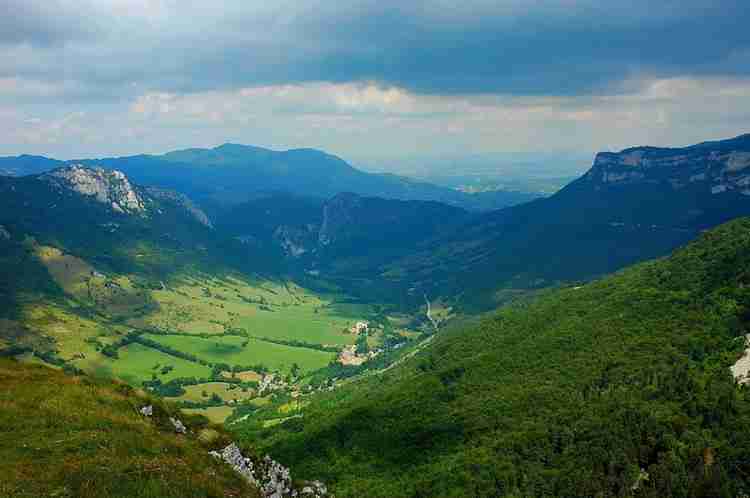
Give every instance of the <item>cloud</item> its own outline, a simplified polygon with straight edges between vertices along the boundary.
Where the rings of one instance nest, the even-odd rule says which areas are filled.
[[[735,135],[750,130],[750,47],[750,11],[741,0],[571,0],[373,1],[229,0],[210,2],[175,0],[1,0],[5,14],[0,20],[0,153],[37,152],[67,157],[160,151],[187,146],[207,146],[233,141],[283,148],[301,146],[325,148],[359,161],[428,153],[436,156],[459,151],[593,150],[639,144],[671,145]]]
[[[750,78],[670,78],[635,84],[640,90],[626,94],[589,96],[427,95],[372,83],[300,83],[187,93],[171,92],[147,92],[121,102],[100,107],[71,105],[64,108],[26,105],[21,113],[17,108],[0,106],[0,121],[3,125],[0,153],[35,152],[63,157],[100,156],[162,151],[193,146],[211,147],[228,141],[278,148],[303,147],[323,148],[358,163],[392,162],[407,156],[442,157],[509,151],[579,153],[621,149],[633,145],[685,145],[709,139],[730,137],[750,129]]]
[[[444,0],[405,2],[390,0],[341,2],[202,2],[99,0],[77,2],[60,0],[42,3],[7,0],[16,16],[5,17],[0,26],[0,58],[3,75],[50,80],[62,75],[88,86],[103,86],[130,93],[133,87],[181,92],[322,81],[334,83],[374,81],[420,93],[453,94],[573,95],[628,91],[621,83],[636,78],[745,75],[749,73],[750,13],[742,0],[670,0],[656,3],[645,0],[618,1],[568,0],[530,2],[477,0],[460,5]],[[112,93],[101,90],[93,95]]]

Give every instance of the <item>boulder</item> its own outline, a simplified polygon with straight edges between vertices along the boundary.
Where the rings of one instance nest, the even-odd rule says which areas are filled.
[[[174,427],[176,433],[180,434],[184,434],[188,431],[184,425],[180,420],[176,418],[170,417],[170,421],[171,421]]]

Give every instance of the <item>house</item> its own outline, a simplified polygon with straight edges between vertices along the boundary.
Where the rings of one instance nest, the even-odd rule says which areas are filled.
[[[350,329],[350,330],[353,334],[357,334],[357,335],[363,332],[368,332],[369,327],[369,323],[366,321],[357,321]]]

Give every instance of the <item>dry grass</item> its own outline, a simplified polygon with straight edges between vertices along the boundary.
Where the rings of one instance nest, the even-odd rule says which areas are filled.
[[[248,371],[234,372],[235,373],[224,371],[222,372],[222,376],[226,378],[235,378],[240,380],[244,382],[260,382],[263,376],[259,373],[252,370],[246,370]]]
[[[214,394],[218,395],[225,402],[241,401],[255,397],[255,390],[249,389],[245,392],[238,386],[232,384],[221,382],[210,382],[194,385],[184,386],[185,394],[177,398],[171,399],[198,402],[205,402]]]

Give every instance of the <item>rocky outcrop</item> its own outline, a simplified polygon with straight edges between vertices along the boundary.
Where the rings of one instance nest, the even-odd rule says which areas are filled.
[[[290,470],[274,460],[267,455],[259,461],[254,461],[250,458],[243,456],[238,446],[233,443],[218,451],[211,451],[211,455],[226,462],[240,475],[250,483],[258,487],[266,498],[286,498],[297,497],[320,498],[329,496],[326,486],[321,481],[302,482],[298,487],[293,484]]]
[[[122,172],[114,170],[106,170],[102,168],[89,168],[79,165],[72,165],[39,175],[39,179],[48,183],[59,190],[72,192],[89,197],[98,202],[106,205],[116,212],[131,214],[144,214],[146,209],[144,201],[140,194],[135,190],[127,178]]]
[[[317,225],[309,224],[301,228],[286,226],[279,226],[275,231],[273,235],[274,240],[280,245],[286,255],[293,258],[299,258],[304,255],[315,250],[317,246],[318,230]]]
[[[336,239],[337,234],[343,227],[356,222],[352,214],[361,206],[361,197],[355,194],[349,193],[342,193],[335,196],[325,203],[323,210],[323,221],[318,236],[318,241],[320,245],[325,246],[333,243]]]
[[[750,135],[744,135],[734,139],[717,142],[708,142],[689,147],[672,149],[651,147],[640,147],[627,149],[617,153],[605,152],[597,154],[593,166],[585,178],[600,187],[605,186],[644,183],[659,183],[667,185],[676,190],[694,186],[708,193],[717,194],[728,192],[750,195]]]
[[[176,433],[181,434],[186,434],[187,430],[187,429],[183,423],[178,419],[173,417],[170,417],[170,421],[172,424]]]
[[[213,225],[211,221],[204,211],[185,195],[175,191],[153,187],[147,187],[146,191],[151,197],[172,203],[183,209],[194,219],[199,223],[209,228],[213,228]]]

